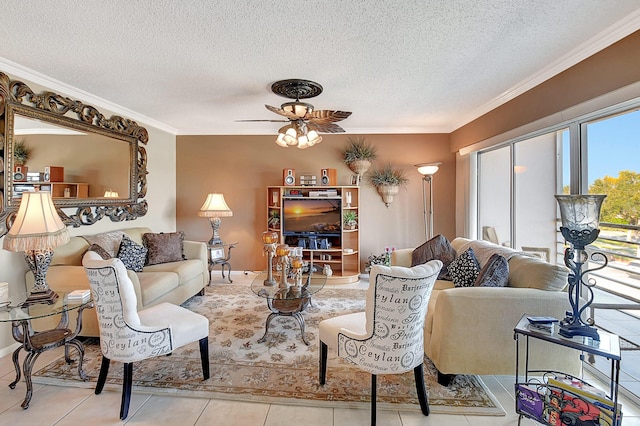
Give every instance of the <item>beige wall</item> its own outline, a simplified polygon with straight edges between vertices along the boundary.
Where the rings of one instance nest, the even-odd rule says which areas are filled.
[[[177,228],[185,232],[188,239],[207,241],[212,233],[208,220],[196,215],[209,192],[222,192],[233,213],[233,217],[223,218],[220,233],[223,241],[240,243],[233,253],[232,264],[234,270],[259,270],[264,268],[265,261],[259,236],[266,228],[266,185],[282,185],[282,169],[295,168],[297,176],[305,172],[319,174],[321,168],[336,168],[339,185],[348,185],[352,171],[341,161],[348,135],[323,135],[323,142],[309,149],[283,148],[275,145],[275,127],[273,136],[178,136],[177,141]],[[454,204],[455,156],[450,152],[448,135],[437,134],[417,135],[365,135],[365,139],[377,147],[379,156],[376,165],[389,161],[393,165],[403,169],[410,181],[406,189],[402,189],[391,205],[387,209],[374,188],[365,181],[361,185],[359,214],[360,218],[361,260],[362,266],[369,255],[381,253],[385,246],[408,247],[422,243],[425,238],[421,178],[414,167],[415,163],[442,161],[441,169],[434,177],[434,230],[450,238],[454,237]]]

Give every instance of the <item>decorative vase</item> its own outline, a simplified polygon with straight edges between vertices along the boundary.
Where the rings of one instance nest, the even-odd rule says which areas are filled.
[[[398,194],[399,190],[399,185],[394,185],[384,184],[377,187],[378,192],[381,196],[384,203],[387,208],[393,201],[394,197]]]
[[[360,159],[362,160],[356,160],[348,164],[349,168],[355,173],[359,175],[364,175],[369,168],[371,167],[371,163],[370,161],[365,159]]]

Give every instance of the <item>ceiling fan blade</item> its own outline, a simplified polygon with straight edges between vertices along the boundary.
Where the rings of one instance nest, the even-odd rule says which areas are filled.
[[[346,131],[338,125],[334,123],[319,123],[316,121],[310,121],[306,123],[309,130],[314,130],[321,133],[342,133]]]
[[[270,111],[280,115],[286,117],[291,120],[296,120],[300,118],[294,114],[292,114],[280,108],[277,108],[269,105],[265,105],[266,108]]]
[[[345,119],[351,115],[351,112],[344,111],[322,110],[315,110],[308,114],[305,118],[315,122],[316,123],[327,123],[340,121]]]
[[[235,122],[288,122],[291,120],[278,120],[260,119],[245,119],[243,120],[235,120]]]

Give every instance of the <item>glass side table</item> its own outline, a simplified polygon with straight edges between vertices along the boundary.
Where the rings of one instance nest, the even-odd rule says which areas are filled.
[[[16,379],[8,385],[13,390],[21,377],[20,365],[18,361],[20,349],[24,349],[27,354],[23,362],[22,371],[24,375],[27,390],[26,395],[21,407],[27,409],[31,400],[33,389],[31,377],[33,365],[41,353],[65,345],[65,359],[67,363],[73,363],[69,352],[70,346],[78,351],[78,374],[84,380],[89,380],[82,368],[84,352],[84,345],[76,338],[82,327],[82,311],[87,308],[93,308],[94,304],[91,299],[85,302],[81,301],[68,301],[67,293],[60,293],[57,301],[53,304],[37,303],[26,306],[22,304],[30,294],[22,293],[10,295],[10,305],[0,308],[0,323],[12,323],[12,337],[22,345],[12,353],[12,358],[16,372]],[[31,324],[32,320],[54,315],[62,315],[59,323],[55,329],[40,331],[33,331]],[[74,332],[69,327],[69,315],[70,311],[77,311],[77,319]]]
[[[304,343],[309,345],[305,335],[305,322],[302,313],[311,302],[311,296],[321,290],[324,286],[326,282],[326,276],[319,274],[306,275],[302,277],[302,284],[300,287],[293,285],[283,288],[277,285],[271,286],[265,286],[264,282],[268,276],[266,271],[256,276],[251,284],[251,288],[254,293],[259,296],[266,299],[268,308],[271,312],[267,318],[265,325],[265,335],[257,341],[260,343],[265,343],[271,321],[278,316],[289,316],[295,318],[299,324],[301,329],[301,336]]]
[[[224,273],[225,265],[228,269],[228,279],[230,283],[232,283],[231,274],[231,266],[230,262],[231,258],[231,251],[240,243],[235,242],[233,243],[214,244],[214,245],[207,244],[207,248],[209,252],[208,267],[209,273],[211,276],[211,272],[216,265],[221,265],[222,278],[225,279],[225,271]]]

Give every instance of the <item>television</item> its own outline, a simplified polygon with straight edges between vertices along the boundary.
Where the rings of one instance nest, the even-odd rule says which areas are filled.
[[[316,199],[300,198],[298,199],[283,199],[283,206],[282,228],[284,236],[310,236],[314,235],[327,236],[334,235],[339,236],[341,231],[341,199]]]

